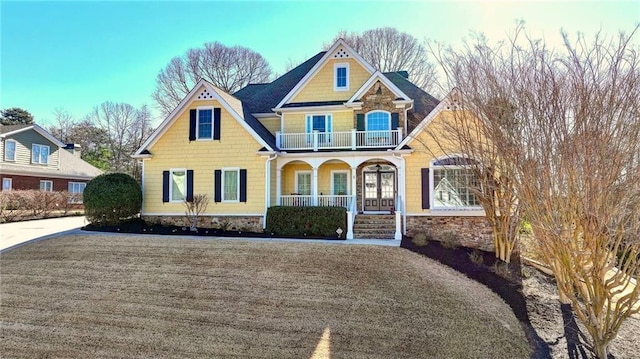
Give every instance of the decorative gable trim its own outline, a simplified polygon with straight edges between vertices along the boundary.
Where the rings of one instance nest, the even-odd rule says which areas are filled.
[[[414,129],[395,149],[400,149],[405,146],[420,134],[434,119],[441,111],[450,110],[456,110],[461,108],[460,103],[460,92],[455,88],[448,93],[445,97]]]
[[[199,81],[171,113],[165,119],[152,134],[132,156],[134,158],[143,158],[143,152],[153,146],[159,139],[177,119],[180,114],[194,101],[200,99],[199,96],[212,96],[208,99],[217,100],[226,110],[248,133],[252,135],[257,142],[268,149],[273,150],[270,145],[266,143],[244,119],[242,111],[242,104],[240,100],[224,92],[205,80]],[[237,102],[232,104],[229,101]]]
[[[326,52],[323,56],[309,71],[289,92],[276,106],[273,110],[277,111],[285,104],[301,91],[304,86],[311,80],[328,61],[334,59],[334,56],[350,56],[347,58],[353,58],[371,74],[372,74],[377,70],[370,64],[351,47],[342,39],[338,39]],[[343,59],[348,57],[338,57]]]
[[[401,98],[413,102],[411,98],[402,91],[385,76],[380,72],[376,71],[356,92],[346,103],[347,106],[355,102],[357,103],[360,98],[378,81],[382,82],[386,87],[395,94],[397,98]]]

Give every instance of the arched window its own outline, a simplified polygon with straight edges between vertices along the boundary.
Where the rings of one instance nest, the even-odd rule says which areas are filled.
[[[373,111],[366,114],[366,131],[386,131],[390,130],[391,126],[391,122],[390,113],[385,111]]]
[[[473,192],[474,188],[480,188],[480,183],[469,166],[476,161],[472,159],[458,156],[459,157],[448,157],[437,160],[433,162],[431,167],[433,171],[432,187],[433,209],[478,209],[480,204]]]

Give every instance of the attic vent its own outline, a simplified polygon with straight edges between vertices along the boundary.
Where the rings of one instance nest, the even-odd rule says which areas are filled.
[[[342,48],[341,48],[334,54],[334,58],[348,58],[350,57],[348,53]]]
[[[446,109],[449,110],[456,110],[463,109],[463,107],[460,96],[458,94],[454,93],[450,98],[446,99]]]
[[[206,88],[197,98],[198,99],[212,99],[213,97],[214,96],[210,94]]]

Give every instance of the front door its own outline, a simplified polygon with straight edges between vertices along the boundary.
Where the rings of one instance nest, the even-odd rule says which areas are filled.
[[[394,208],[395,186],[395,172],[380,171],[374,172],[365,172],[363,173],[364,179],[364,211],[389,211]]]

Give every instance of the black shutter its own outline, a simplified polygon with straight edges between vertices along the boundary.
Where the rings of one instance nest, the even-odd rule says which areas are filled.
[[[430,192],[429,169],[430,168],[422,168],[421,171],[421,177],[422,199],[422,209],[429,209],[430,207],[430,200],[429,196]]]
[[[215,170],[214,173],[214,189],[215,187],[214,194],[214,202],[221,202],[222,200],[221,181],[222,183],[222,171],[220,170]]]
[[[391,113],[391,130],[397,130],[399,126],[399,113]]]
[[[213,139],[216,140],[220,140],[221,136],[220,137],[221,119],[221,108],[214,108],[213,115],[214,115],[213,124]]]
[[[245,169],[240,169],[240,188],[239,201],[242,202],[247,202],[247,170]]]
[[[187,186],[186,201],[189,202],[193,202],[193,198],[194,176],[194,171],[192,170],[187,170]]]
[[[193,141],[196,140],[196,110],[191,108],[190,113],[189,132],[189,141]]]
[[[163,194],[162,201],[165,202],[169,202],[170,198],[169,197],[169,188],[170,172],[168,171],[163,171],[162,176],[163,174]]]
[[[365,131],[365,115],[363,114],[358,114],[356,115],[357,123],[357,130],[360,131]]]

